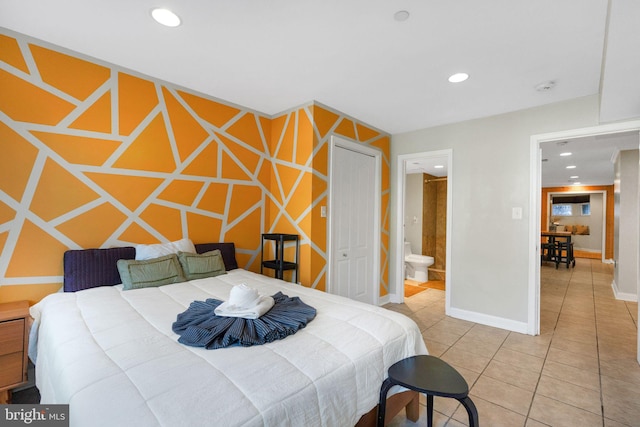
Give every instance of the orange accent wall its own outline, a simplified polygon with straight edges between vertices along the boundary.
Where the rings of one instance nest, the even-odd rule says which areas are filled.
[[[320,217],[320,207],[327,204],[328,174],[327,144],[332,134],[339,134],[381,150],[383,154],[383,237],[388,235],[389,136],[337,111],[313,102],[272,117],[124,70],[114,65],[94,62],[18,34],[0,31],[0,59],[5,67],[0,72],[0,221],[0,302],[27,299],[33,303],[59,288],[62,282],[62,257],[64,250],[163,242],[188,237],[196,243],[212,241],[235,241],[239,266],[258,272],[262,232],[286,232],[300,235],[301,252],[300,280],[304,286],[326,289],[326,218]],[[388,294],[388,239],[383,238],[380,295]]]
[[[543,187],[541,193],[542,193],[541,208],[541,230],[546,231],[549,229],[549,220],[548,215],[549,207],[548,205],[549,193],[570,192],[581,192],[606,191],[606,205],[605,209],[606,213],[605,248],[605,259],[613,259],[614,255],[614,185],[609,186],[581,186],[559,187]]]
[[[270,196],[273,208],[268,212],[265,232],[286,232],[303,236],[300,249],[301,280],[303,284],[310,283],[313,288],[326,290],[327,238],[326,218],[320,216],[321,207],[328,204],[328,147],[331,135],[336,134],[378,149],[382,152],[382,190],[380,290],[380,296],[388,294],[388,271],[389,257],[388,248],[389,222],[389,136],[355,121],[327,107],[316,103],[283,114],[273,119],[270,151],[273,155],[273,173],[269,175],[272,190]]]

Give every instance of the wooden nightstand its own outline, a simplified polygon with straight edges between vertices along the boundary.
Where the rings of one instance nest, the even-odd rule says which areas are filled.
[[[28,301],[16,301],[18,302],[0,303],[0,404],[10,403],[11,392],[10,390],[27,382],[27,371],[28,361],[27,357],[28,345],[28,331],[29,305]]]

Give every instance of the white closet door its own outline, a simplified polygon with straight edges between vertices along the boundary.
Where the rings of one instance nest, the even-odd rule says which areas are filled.
[[[333,156],[332,180],[334,184],[332,189],[333,195],[332,242],[333,292],[352,299],[372,304],[374,303],[374,292],[378,287],[373,283],[374,233],[376,185],[375,160],[374,156],[350,150],[336,145]]]

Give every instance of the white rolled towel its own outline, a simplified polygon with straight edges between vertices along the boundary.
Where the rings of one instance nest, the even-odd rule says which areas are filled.
[[[231,289],[229,299],[228,301],[229,305],[234,306],[241,308],[251,308],[257,305],[260,295],[256,289],[250,287],[243,283],[242,284],[236,285]]]
[[[247,319],[256,319],[260,317],[270,310],[274,304],[273,297],[260,295],[255,289],[249,287],[245,284],[241,284],[233,287],[230,293],[229,300],[219,305],[214,311],[215,315],[227,317],[239,317]]]

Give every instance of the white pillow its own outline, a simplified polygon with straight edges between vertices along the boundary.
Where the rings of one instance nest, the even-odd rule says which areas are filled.
[[[158,244],[149,244],[151,245],[140,244],[135,246],[136,251],[135,260],[146,260],[172,254],[177,254],[178,252],[197,253],[193,243],[190,239],[186,238],[178,241]]]

